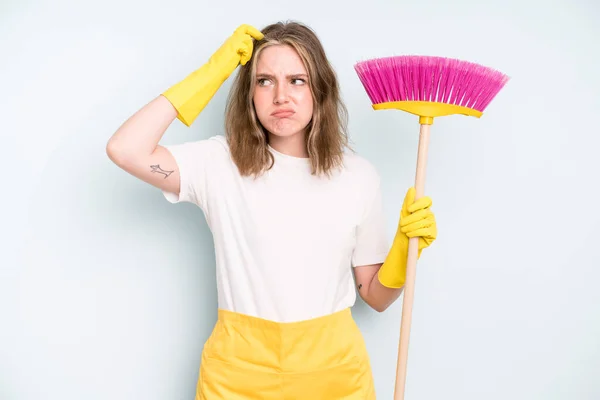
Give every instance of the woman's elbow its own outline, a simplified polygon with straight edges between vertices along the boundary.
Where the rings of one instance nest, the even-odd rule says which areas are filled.
[[[371,308],[379,313],[381,313],[388,309],[390,304],[385,303],[381,302],[371,301],[365,301]]]

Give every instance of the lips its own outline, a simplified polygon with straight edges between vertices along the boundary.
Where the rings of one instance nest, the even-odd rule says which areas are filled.
[[[272,116],[281,118],[288,117],[292,116],[294,113],[294,111],[289,109],[282,109],[276,111],[271,114]]]

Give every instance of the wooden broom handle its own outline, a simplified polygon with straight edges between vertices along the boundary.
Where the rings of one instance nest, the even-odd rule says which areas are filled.
[[[405,283],[398,353],[394,400],[404,400],[405,387],[406,381],[408,352],[415,284],[416,274],[416,266],[418,258],[418,244],[419,238],[410,238],[407,264],[406,279]],[[420,127],[420,132],[417,161],[415,184],[415,201],[424,195],[424,191],[429,140],[430,136],[430,125],[423,123]]]

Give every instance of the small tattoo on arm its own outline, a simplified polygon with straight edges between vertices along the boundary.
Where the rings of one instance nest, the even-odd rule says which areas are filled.
[[[359,291],[362,287],[362,284],[359,284],[358,287]]]
[[[152,173],[157,173],[164,174],[164,179],[165,179],[174,171],[168,171],[164,170],[159,166],[161,165],[151,165]]]

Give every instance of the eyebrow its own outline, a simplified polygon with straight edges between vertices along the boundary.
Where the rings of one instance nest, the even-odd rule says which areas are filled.
[[[256,76],[257,79],[264,78],[273,79],[275,78],[274,75],[269,74],[265,73],[258,73]],[[303,73],[299,73],[297,74],[291,74],[286,76],[287,79],[294,78],[303,77],[308,78],[308,75]]]

